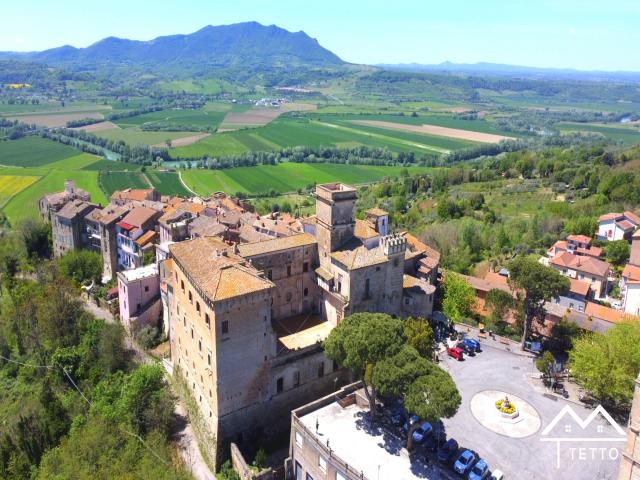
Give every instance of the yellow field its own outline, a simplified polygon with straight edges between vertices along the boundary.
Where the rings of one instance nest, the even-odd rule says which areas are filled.
[[[35,176],[24,176],[0,175],[0,207],[3,207],[13,196],[31,185],[41,177]]]

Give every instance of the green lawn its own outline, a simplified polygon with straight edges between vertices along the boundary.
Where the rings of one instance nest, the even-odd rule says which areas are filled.
[[[172,172],[163,172],[147,171],[146,175],[153,185],[155,189],[163,195],[192,196],[192,193],[186,189],[180,180],[178,173]]]
[[[38,167],[79,155],[81,152],[74,148],[46,139],[34,136],[29,136],[16,140],[0,142],[0,165],[5,165],[25,167]]]
[[[145,189],[150,187],[143,173],[136,171],[101,171],[99,174],[99,181],[102,188],[109,196],[115,191],[130,188],[140,188]]]
[[[279,192],[288,192],[297,190],[315,182],[320,183],[339,181],[352,184],[361,184],[380,180],[385,177],[398,175],[402,168],[398,167],[373,166],[363,165],[282,163],[275,166],[262,165],[254,167],[244,167],[221,170],[210,170],[190,169],[182,172],[182,177],[187,186],[202,196],[206,196],[215,191],[223,191],[227,193],[244,192],[253,195],[274,189]],[[411,167],[410,172],[414,174],[432,170],[425,167]]]
[[[81,168],[83,170],[96,170],[94,171],[103,170],[117,171],[130,170],[136,170],[139,166],[129,163],[117,161],[101,159],[86,165]]]

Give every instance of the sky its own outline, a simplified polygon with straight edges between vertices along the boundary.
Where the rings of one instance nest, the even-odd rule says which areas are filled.
[[[458,63],[486,62],[533,66],[590,70],[613,70],[640,71],[640,0],[366,0],[326,0],[310,2],[302,0],[58,0],[4,1],[0,11],[0,51],[34,51],[68,44],[82,48],[109,35],[145,41],[161,35],[193,32],[205,26],[255,21],[268,25],[274,24],[291,31],[304,31],[346,61],[365,64],[413,62],[431,64],[447,61]]]

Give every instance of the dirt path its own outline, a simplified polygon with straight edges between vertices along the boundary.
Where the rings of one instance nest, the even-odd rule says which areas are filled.
[[[171,140],[171,148],[188,146],[201,140],[211,135],[210,133],[204,133],[202,134],[194,135],[175,139]],[[154,145],[154,147],[165,148],[167,147],[166,143],[162,143]]]
[[[396,130],[411,132],[472,141],[483,143],[498,143],[502,140],[513,140],[513,137],[459,129],[438,126],[426,124],[420,125],[415,125],[372,120],[354,120],[352,123],[368,126]]]
[[[183,179],[181,175],[181,171],[179,169],[178,173],[179,179],[184,188],[190,192],[195,196],[198,197],[199,195],[186,184]]]
[[[176,401],[174,409],[175,423],[175,428],[172,435],[181,457],[186,467],[192,474],[196,480],[215,480],[215,476],[211,471],[203,458],[198,445],[197,439],[189,421],[188,416],[179,401]],[[125,334],[125,344],[126,348],[134,353],[134,360],[138,363],[152,364],[157,361],[151,357],[141,348],[137,344],[128,334]],[[116,321],[111,313],[100,308],[92,302],[88,300],[84,302],[84,308],[98,318],[104,320],[109,323],[113,323]],[[173,371],[170,363],[163,361],[162,365],[166,371],[168,377],[172,376]]]

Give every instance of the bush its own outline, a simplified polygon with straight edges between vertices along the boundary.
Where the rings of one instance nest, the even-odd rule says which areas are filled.
[[[138,331],[136,335],[136,339],[141,346],[147,350],[153,348],[159,344],[161,339],[160,331],[159,327],[147,325],[142,328]]]
[[[99,253],[87,250],[75,250],[67,253],[58,260],[58,267],[60,272],[63,276],[77,285],[79,285],[93,281],[98,282],[102,274],[102,259]]]

